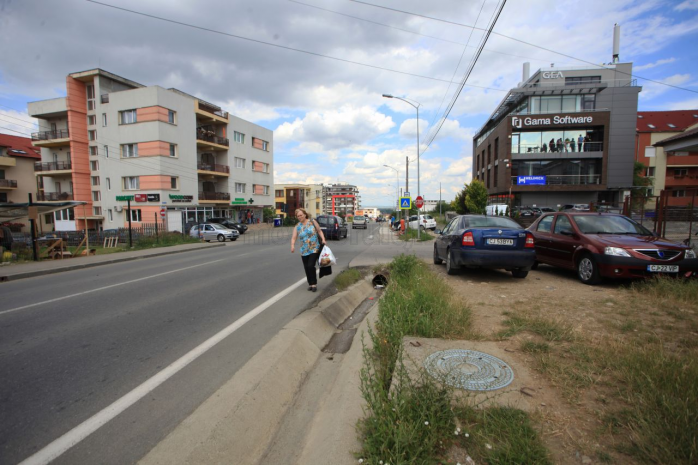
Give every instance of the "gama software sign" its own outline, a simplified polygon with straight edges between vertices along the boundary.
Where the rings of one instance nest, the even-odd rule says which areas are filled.
[[[517,176],[517,185],[546,185],[546,178],[545,174],[540,176]]]
[[[512,126],[515,128],[521,128],[530,126],[553,125],[585,124],[589,124],[593,123],[593,116],[563,116],[557,115],[551,118],[549,117],[540,117],[536,118],[528,117],[523,118],[517,117],[512,117]]]

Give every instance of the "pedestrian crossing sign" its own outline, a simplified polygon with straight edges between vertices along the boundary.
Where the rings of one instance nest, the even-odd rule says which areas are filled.
[[[400,200],[400,209],[407,209],[407,210],[411,209],[411,198],[409,197],[401,197]]]

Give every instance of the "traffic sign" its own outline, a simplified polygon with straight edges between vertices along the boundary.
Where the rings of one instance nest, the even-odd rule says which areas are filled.
[[[400,209],[405,209],[409,210],[411,207],[411,199],[408,197],[401,197],[400,200]]]
[[[167,212],[166,208],[161,208],[160,211],[160,216],[163,218],[167,217],[166,216],[166,212]]]
[[[423,207],[424,203],[423,198],[420,196],[418,196],[415,201],[415,206],[419,209],[421,209]]]
[[[411,197],[410,194],[410,192],[405,192],[403,193],[404,197]]]

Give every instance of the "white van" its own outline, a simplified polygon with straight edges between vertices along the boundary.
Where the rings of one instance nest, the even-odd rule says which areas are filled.
[[[497,216],[501,215],[505,215],[507,210],[508,206],[507,204],[492,204],[486,206],[486,214],[489,216]]]

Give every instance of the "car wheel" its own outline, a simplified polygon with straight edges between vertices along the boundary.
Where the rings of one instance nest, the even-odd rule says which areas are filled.
[[[443,263],[443,261],[438,255],[436,246],[434,246],[433,259],[433,263],[437,265],[439,265]]]
[[[450,250],[451,249],[447,250],[446,264],[446,268],[447,274],[452,275],[457,275],[460,269],[453,264],[452,254]]]
[[[231,241],[235,241],[238,239],[236,238],[232,238]]]
[[[224,235],[220,234],[217,237],[218,242],[225,242],[226,239]]]
[[[522,269],[515,269],[513,270],[512,271],[512,276],[515,278],[526,278],[526,277],[528,274],[528,270]]]
[[[427,229],[423,226],[420,226],[420,230],[421,232],[425,232],[426,230]]]
[[[600,278],[597,265],[593,259],[588,253],[582,256],[577,265],[577,269],[578,277],[582,283],[590,285],[597,284],[600,280]]]
[[[533,265],[531,267],[532,270],[536,270],[538,267],[539,263],[538,261],[534,261]]]

